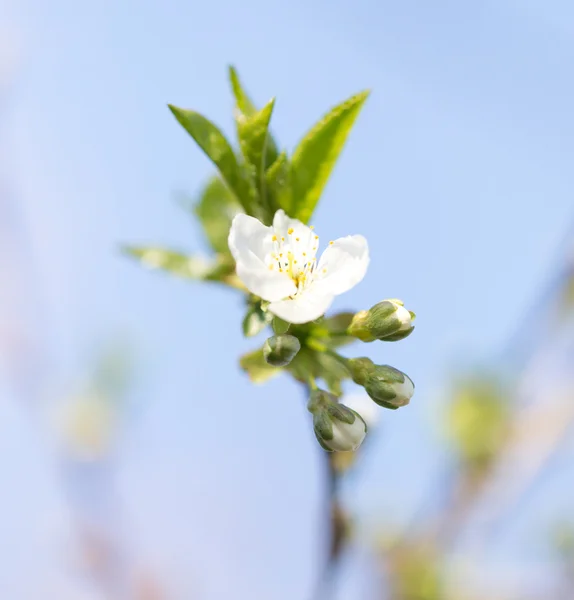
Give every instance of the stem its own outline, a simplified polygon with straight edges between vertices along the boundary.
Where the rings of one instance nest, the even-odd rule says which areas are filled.
[[[347,364],[348,366],[349,359],[341,355],[329,348],[324,349],[324,353],[330,356],[336,360],[342,365],[346,368],[348,369]]]
[[[312,600],[329,600],[332,596],[332,589],[339,560],[347,541],[348,523],[339,498],[339,491],[340,475],[335,465],[333,453],[321,451],[321,460],[325,469],[325,491],[322,514],[327,515],[326,530],[326,555],[324,563],[321,568],[318,577]],[[310,377],[307,388],[307,393],[317,388],[314,377]]]
[[[332,597],[332,589],[339,560],[346,545],[348,528],[346,516],[342,508],[339,498],[339,487],[340,477],[335,467],[332,454],[324,452],[324,462],[326,469],[326,480],[325,511],[328,517],[327,526],[327,556],[318,580],[313,600],[327,600]]]

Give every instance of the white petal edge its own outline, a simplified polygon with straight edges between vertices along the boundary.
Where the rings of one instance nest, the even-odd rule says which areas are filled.
[[[259,220],[244,214],[238,214],[233,219],[228,239],[229,248],[236,262],[236,271],[238,276],[250,292],[270,302],[277,301],[294,294],[296,290],[294,282],[285,274],[270,270],[265,261],[266,257],[272,250],[272,229],[263,225]]]
[[[322,316],[332,304],[334,298],[333,295],[324,295],[316,293],[314,290],[308,290],[292,299],[288,299],[276,302],[272,302],[268,307],[269,311],[284,320],[294,324],[301,324],[313,321]]]
[[[369,263],[369,253],[367,240],[361,235],[354,235],[337,239],[323,252],[318,267],[319,275],[326,269],[326,274],[314,283],[318,291],[325,294],[339,295],[349,290],[361,281],[365,276]]]
[[[273,220],[273,228],[278,232],[287,232],[289,228],[298,229],[310,232],[311,230],[308,226],[304,225],[300,220],[295,219],[288,216],[283,209],[276,210]]]

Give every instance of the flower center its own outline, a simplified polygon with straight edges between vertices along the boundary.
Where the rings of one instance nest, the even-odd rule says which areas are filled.
[[[300,231],[290,228],[284,232],[275,230],[272,236],[273,250],[268,258],[268,265],[270,270],[283,273],[295,283],[297,290],[293,297],[310,285],[316,272],[317,261],[316,256],[319,238],[311,229],[303,226]]]

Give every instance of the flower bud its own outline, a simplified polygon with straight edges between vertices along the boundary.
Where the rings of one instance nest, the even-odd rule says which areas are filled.
[[[396,369],[387,365],[376,365],[367,377],[364,387],[369,396],[378,404],[386,408],[395,409],[409,404],[410,400],[414,393],[414,385],[411,379],[407,375]]]
[[[374,370],[375,366],[371,359],[365,357],[356,358],[348,359],[345,364],[350,373],[353,380],[356,384],[364,386],[370,373]]]
[[[265,342],[263,348],[263,354],[267,363],[276,367],[282,367],[288,365],[297,354],[301,347],[298,338],[291,335],[284,334],[270,337]]]
[[[313,390],[307,407],[313,415],[314,432],[320,444],[325,450],[345,452],[356,450],[361,444],[366,436],[367,428],[366,424],[360,415],[356,412],[342,404],[338,403],[336,397],[322,390]]]
[[[355,314],[348,330],[349,334],[365,342],[371,342],[376,339],[384,341],[398,341],[408,336],[414,329],[413,322],[415,318],[415,314],[405,309],[403,303],[399,300],[385,300],[377,304],[367,311],[361,311]]]

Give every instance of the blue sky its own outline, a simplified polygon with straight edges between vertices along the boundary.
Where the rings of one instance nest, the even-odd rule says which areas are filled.
[[[557,251],[572,218],[573,99],[574,9],[567,1],[401,2],[358,0],[353,6],[339,1],[245,2],[78,2],[26,0],[13,10],[23,59],[14,87],[7,140],[10,150],[4,175],[19,199],[37,270],[33,286],[52,363],[53,387],[71,387],[98,345],[116,334],[127,334],[137,349],[134,397],[146,407],[129,431],[123,450],[122,487],[139,544],[180,581],[192,570],[206,598],[220,598],[235,588],[234,597],[301,598],[310,585],[316,563],[320,465],[298,388],[282,379],[254,389],[236,367],[237,356],[254,345],[240,336],[241,301],[216,287],[197,286],[142,271],[116,253],[120,242],[158,243],[201,252],[200,230],[172,201],[178,189],[194,193],[211,173],[211,166],[170,115],[166,103],[197,109],[234,134],[225,66],[233,62],[258,103],[277,95],[274,132],[288,149],[329,106],[362,89],[373,90],[313,220],[318,231],[328,238],[359,232],[368,238],[373,262],[363,283],[338,301],[334,309],[365,308],[385,297],[400,297],[419,315],[416,333],[402,344],[368,347],[374,358],[404,369],[418,385],[411,408],[384,415],[382,431],[372,446],[352,501],[358,509],[406,514],[428,484],[433,463],[424,443],[433,437],[430,424],[446,377],[455,366],[496,359],[539,290],[557,266]],[[37,509],[59,503],[57,489],[46,479],[44,455],[27,450],[34,432],[7,424],[21,421],[13,409],[4,408],[10,419],[2,427],[8,451],[25,453]],[[12,517],[23,524],[33,507]],[[279,539],[277,552],[263,551]],[[386,457],[400,455],[392,465]]]

